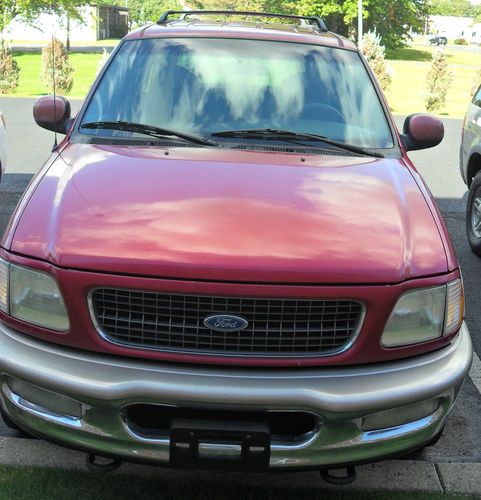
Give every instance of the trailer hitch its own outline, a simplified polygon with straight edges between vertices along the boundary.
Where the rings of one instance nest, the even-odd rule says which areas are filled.
[[[323,480],[328,483],[333,485],[342,486],[348,485],[354,482],[357,476],[355,468],[352,466],[350,466],[345,469],[346,470],[346,474],[342,476],[334,474],[330,471],[336,470],[337,471],[341,469],[326,469],[320,470],[320,474]]]
[[[86,457],[86,465],[87,469],[93,472],[101,472],[106,473],[113,472],[119,468],[122,464],[121,460],[110,458],[104,457],[92,454],[88,454]]]

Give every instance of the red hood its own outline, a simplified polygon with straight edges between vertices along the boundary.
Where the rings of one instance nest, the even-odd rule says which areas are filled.
[[[446,254],[431,212],[411,173],[402,160],[323,156],[306,156],[189,148],[167,150],[70,144],[50,168],[32,195],[18,224],[11,247],[12,251],[49,261],[61,267],[150,276],[231,281],[311,283],[393,283],[416,277],[447,272]]]

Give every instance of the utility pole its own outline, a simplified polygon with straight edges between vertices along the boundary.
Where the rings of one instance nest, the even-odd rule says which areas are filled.
[[[362,49],[363,31],[363,4],[362,0],[358,0],[358,45],[359,49]]]

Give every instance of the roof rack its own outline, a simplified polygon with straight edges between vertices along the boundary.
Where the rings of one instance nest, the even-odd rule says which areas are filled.
[[[173,15],[180,15],[184,18],[189,15],[216,15],[239,16],[265,17],[283,19],[290,19],[313,23],[317,25],[318,29],[321,31],[328,32],[327,28],[324,22],[320,17],[314,16],[302,16],[283,14],[244,11],[200,10],[180,11],[170,10],[163,13],[157,22],[160,25],[165,24],[169,21],[169,17]]]

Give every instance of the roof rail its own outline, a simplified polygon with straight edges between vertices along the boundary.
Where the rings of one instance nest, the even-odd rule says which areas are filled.
[[[169,17],[173,15],[180,15],[184,18],[190,15],[216,15],[239,16],[265,17],[283,19],[289,19],[298,20],[306,22],[306,21],[317,25],[318,29],[321,31],[328,32],[327,28],[324,22],[320,17],[314,16],[301,16],[284,14],[266,13],[245,11],[199,10],[180,11],[172,10],[168,10],[162,14],[157,23],[160,25],[165,24],[169,21]]]

